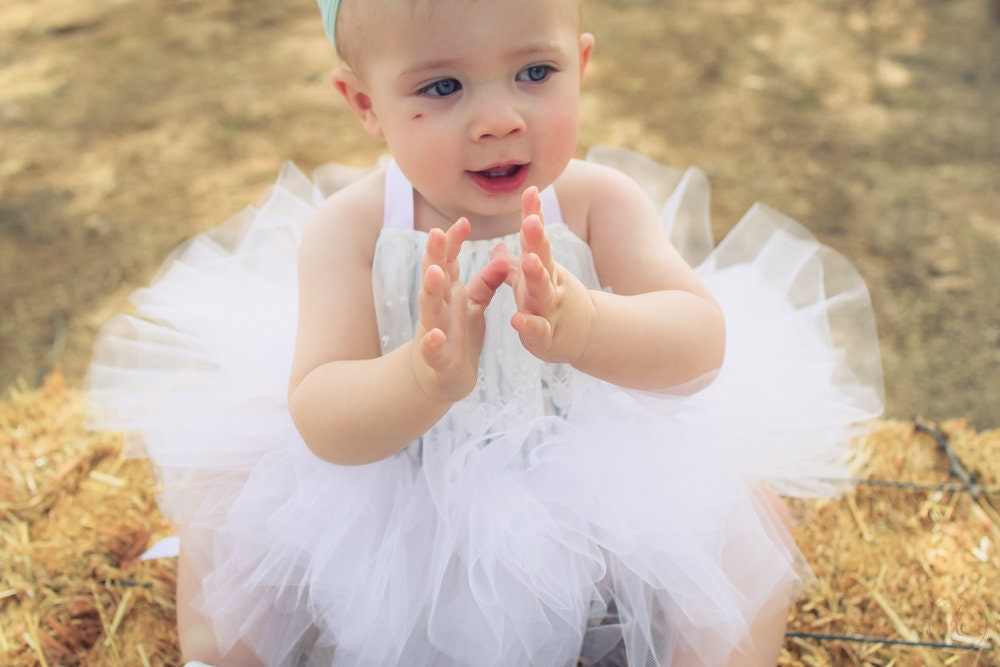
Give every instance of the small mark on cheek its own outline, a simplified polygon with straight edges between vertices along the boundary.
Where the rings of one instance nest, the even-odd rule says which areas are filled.
[[[418,113],[411,118],[411,121],[417,121],[423,118],[423,114],[422,113]]]

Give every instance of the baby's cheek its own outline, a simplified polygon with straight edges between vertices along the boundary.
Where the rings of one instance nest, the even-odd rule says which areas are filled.
[[[567,161],[572,158],[575,151],[578,135],[579,117],[575,110],[555,109],[549,114],[545,120],[548,148],[553,158]]]

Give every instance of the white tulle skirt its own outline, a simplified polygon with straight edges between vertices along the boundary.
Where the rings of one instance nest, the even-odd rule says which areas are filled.
[[[881,367],[867,290],[850,265],[797,224],[759,205],[715,248],[708,234],[708,189],[699,171],[675,171],[613,149],[591,157],[631,172],[663,205],[663,218],[675,243],[719,299],[727,319],[726,363],[710,387],[689,396],[630,392],[596,380],[586,381],[566,415],[514,420],[496,415],[459,440],[437,430],[425,437],[420,458],[403,454],[367,466],[341,467],[318,460],[305,446],[290,420],[285,395],[296,321],[296,251],[303,227],[321,199],[356,174],[329,166],[312,182],[288,165],[262,206],[190,242],[171,257],[151,287],[135,293],[136,313],[115,318],[101,333],[88,379],[94,426],[127,431],[138,453],[153,459],[162,482],[161,509],[183,532],[183,548],[205,565],[200,606],[224,648],[240,642],[251,647],[266,665],[576,665],[580,655],[593,660],[623,642],[631,665],[669,665],[679,650],[696,655],[707,665],[723,664],[730,651],[751,649],[749,629],[754,619],[785,607],[807,571],[767,488],[795,496],[836,493],[849,479],[850,439],[881,411]]]

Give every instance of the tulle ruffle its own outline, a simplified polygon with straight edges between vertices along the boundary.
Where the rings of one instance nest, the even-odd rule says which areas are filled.
[[[185,530],[184,547],[212,566],[205,574],[201,604],[223,645],[247,642],[267,665],[575,665],[580,654],[596,658],[623,640],[632,665],[669,665],[676,651],[694,652],[706,664],[722,664],[732,648],[747,648],[751,621],[786,604],[806,573],[766,486],[797,496],[833,494],[849,479],[849,439],[881,410],[881,372],[868,292],[852,267],[795,223],[764,207],[754,207],[716,249],[708,231],[708,188],[701,172],[672,170],[629,153],[604,149],[590,157],[632,173],[658,202],[672,239],[722,303],[728,326],[726,365],[708,388],[690,395],[631,392],[588,378],[573,378],[560,407],[527,414],[516,402],[462,420],[462,429],[437,427],[403,454],[367,466],[341,467],[318,460],[303,444],[288,415],[285,394],[296,320],[295,257],[303,228],[321,198],[358,174],[331,166],[314,182],[287,165],[264,204],[176,251],[150,288],[136,293],[136,311],[112,320],[101,334],[88,380],[95,426],[132,432],[133,445],[155,462],[163,485],[161,510]]]

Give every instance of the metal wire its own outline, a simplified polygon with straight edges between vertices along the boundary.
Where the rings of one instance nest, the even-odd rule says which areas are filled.
[[[943,491],[952,492],[967,492],[976,495],[995,495],[1000,494],[1000,487],[986,487],[961,483],[921,483],[890,480],[854,478],[850,480],[852,484],[876,487],[886,487],[913,490]]]
[[[977,646],[972,644],[917,641],[889,638],[858,635],[846,635],[790,631],[786,633],[786,637],[816,640],[821,641],[840,641],[856,643],[882,644],[896,646],[901,646],[942,649],[983,652],[991,652],[995,650],[991,644]]]
[[[959,456],[951,447],[947,434],[940,430],[913,420],[914,429],[933,438],[937,448],[948,458],[950,475],[960,480],[960,483],[923,483],[892,480],[855,478],[850,480],[853,484],[874,487],[884,487],[911,490],[957,492],[969,493],[977,501],[992,505],[989,499],[982,497],[1000,494],[1000,487],[985,487],[978,484],[977,476],[969,470]],[[927,648],[943,650],[986,652],[994,652],[994,646],[989,643],[981,645],[909,640],[848,634],[831,634],[794,631],[787,631],[786,637],[821,641],[836,641]]]

